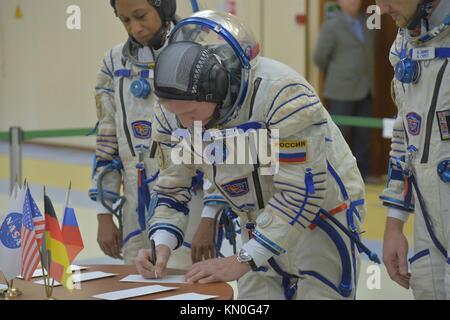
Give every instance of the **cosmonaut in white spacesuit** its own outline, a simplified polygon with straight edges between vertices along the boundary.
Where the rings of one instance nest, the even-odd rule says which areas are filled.
[[[155,266],[148,261],[150,250],[141,250],[136,265],[142,276],[150,278],[166,274],[166,263],[169,251],[183,242],[183,232],[189,220],[183,213],[190,200],[187,191],[191,174],[200,168],[211,183],[210,193],[220,195],[239,217],[244,245],[236,256],[209,260],[195,264],[185,277],[190,282],[238,281],[238,299],[351,299],[355,297],[359,268],[359,250],[367,252],[373,260],[378,260],[360,241],[360,224],[365,215],[364,184],[351,151],[310,84],[294,70],[276,61],[259,57],[259,45],[249,30],[232,15],[211,11],[202,11],[180,22],[171,33],[169,44],[161,53],[156,63],[155,76],[155,93],[168,111],[176,115],[182,127],[175,131],[165,130],[164,119],[157,113],[158,124],[155,128],[155,139],[160,142],[177,141],[180,150],[201,158],[198,162],[176,164],[174,150],[161,149],[167,165],[161,172],[152,194],[153,212],[149,212],[148,230],[150,235],[156,235],[163,230],[171,232],[171,239],[156,244],[157,261]],[[264,147],[278,149],[277,162],[261,163],[260,153],[249,162],[229,164],[229,160],[251,152],[247,149],[223,140],[224,136],[247,142],[251,140],[251,130],[262,130],[265,137],[278,135],[279,141],[269,139]],[[200,150],[194,141],[200,128]],[[202,126],[194,125],[194,121],[202,121]]]
[[[165,44],[168,33],[175,23],[176,0],[157,1],[153,0],[110,0],[116,14],[124,25],[129,35],[128,41],[118,45],[107,52],[101,64],[101,68],[97,78],[96,93],[98,124],[96,151],[92,182],[92,187],[89,191],[90,198],[98,202],[98,243],[106,255],[120,259],[122,252],[125,263],[134,263],[138,250],[149,246],[149,240],[145,231],[145,216],[150,200],[150,192],[159,172],[160,162],[157,158],[157,149],[162,147],[152,139],[152,128],[155,124],[154,111],[160,107],[154,95],[153,86],[154,61]],[[172,266],[182,270],[192,265],[188,247],[198,225],[203,207],[203,193],[200,179],[193,179],[192,187],[198,189],[190,205],[191,219],[187,230],[183,249],[177,252],[177,257],[171,260]],[[119,219],[119,229],[113,221],[112,212],[121,212]],[[206,207],[204,214],[214,217],[215,213],[212,207]],[[175,118],[168,115],[167,123],[176,124]],[[124,195],[120,196],[122,187]]]
[[[448,64],[450,56],[450,2],[445,0],[438,1],[428,0],[399,0],[391,1],[377,0],[382,12],[392,15],[400,29],[398,36],[391,50],[390,58],[395,70],[395,77],[392,83],[393,98],[398,108],[398,113],[395,125],[390,156],[388,184],[381,196],[384,205],[389,208],[384,240],[384,250],[383,259],[391,278],[405,288],[412,287],[416,299],[450,299],[450,263],[448,251],[450,242],[450,130],[450,68]],[[402,230],[410,212],[415,212],[414,229],[414,255],[409,261],[412,266],[409,274],[407,261],[408,243]]]

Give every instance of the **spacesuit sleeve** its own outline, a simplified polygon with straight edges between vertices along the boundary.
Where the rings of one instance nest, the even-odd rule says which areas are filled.
[[[153,128],[153,139],[157,145],[160,173],[157,181],[152,191],[150,207],[147,213],[147,226],[148,236],[151,237],[159,230],[164,230],[174,235],[177,240],[177,245],[175,249],[179,248],[183,243],[184,235],[188,222],[189,211],[188,204],[191,199],[192,178],[196,176],[195,165],[176,164],[172,160],[171,154],[174,152],[179,153],[183,145],[172,138],[173,127],[167,119],[166,112],[160,105],[155,108],[155,120]]]
[[[407,212],[414,212],[414,198],[410,181],[403,173],[403,169],[405,166],[405,160],[407,148],[406,138],[406,134],[402,118],[403,102],[401,92],[400,85],[395,79],[392,84],[392,88],[393,98],[399,110],[398,115],[395,121],[393,131],[393,137],[391,143],[390,157],[388,166],[388,170],[387,186],[380,196],[384,206],[390,208],[388,215],[399,219],[405,221],[407,217]]]
[[[275,193],[257,219],[253,237],[244,247],[253,258],[258,266],[270,257],[269,252],[273,255],[279,255],[286,252],[287,243],[293,236],[295,237],[311,224],[322,206],[326,194],[327,162],[325,151],[327,118],[320,100],[310,87],[299,84],[283,87],[274,100],[266,118],[267,125],[273,135],[277,129],[279,133],[279,170],[274,176]],[[260,250],[261,246],[266,249],[265,253]],[[255,240],[259,245],[255,249]]]
[[[202,218],[209,218],[214,219],[220,211],[226,207],[229,207],[229,205],[225,199],[220,193],[217,189],[209,180],[205,179],[204,182],[204,196],[203,203],[204,205],[202,213]]]
[[[97,133],[95,157],[91,183],[91,188],[89,191],[90,198],[98,203],[98,213],[108,213],[108,211],[100,202],[98,198],[98,180],[104,170],[111,167],[114,160],[118,160],[118,143],[116,133],[115,115],[116,109],[114,98],[114,86],[113,75],[115,67],[112,58],[112,50],[105,55],[101,63],[100,70],[97,76],[97,80],[95,90],[95,98],[97,110],[98,129]],[[119,170],[111,170],[111,172],[104,175],[102,186],[104,199],[111,205],[119,196],[122,178]]]

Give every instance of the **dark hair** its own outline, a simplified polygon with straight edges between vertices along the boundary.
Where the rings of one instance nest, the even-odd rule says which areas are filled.
[[[154,7],[157,11],[161,19],[163,24],[165,24],[173,19],[175,15],[176,9],[176,0],[147,0],[150,5]],[[110,0],[110,4],[113,8],[116,15],[117,17],[116,0]]]

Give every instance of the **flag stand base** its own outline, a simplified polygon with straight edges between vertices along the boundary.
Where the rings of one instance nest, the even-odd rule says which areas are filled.
[[[0,299],[3,300],[12,300],[22,295],[22,293],[19,289],[15,288],[11,288],[7,289],[0,294]]]

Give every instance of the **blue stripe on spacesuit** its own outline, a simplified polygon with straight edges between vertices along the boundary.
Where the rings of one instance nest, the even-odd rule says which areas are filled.
[[[221,196],[215,195],[204,196],[203,203],[205,205],[223,205],[228,206],[228,204],[226,200]]]
[[[297,220],[302,216],[302,214],[305,208],[306,203],[308,199],[308,197],[307,195],[304,199],[304,200],[301,207],[294,218],[289,224],[292,226],[297,222],[301,223]]]
[[[348,200],[349,198],[347,191],[343,183],[338,174],[332,166],[328,160],[327,163],[327,167],[331,175],[332,175],[339,187],[341,192],[344,199],[344,200]]]
[[[309,204],[308,201],[310,194],[315,194],[314,183],[310,177],[311,173],[307,173],[305,176],[305,185],[308,185],[309,183],[308,179],[311,179],[311,184],[313,185],[308,188],[307,187],[305,198],[304,196],[303,202],[300,209],[297,213],[294,219],[289,223],[291,226],[295,224],[302,215],[303,211],[306,211],[313,214],[316,214],[304,209],[307,204]],[[320,173],[316,175],[323,175],[323,173]]]
[[[160,109],[163,116],[166,122],[169,127],[170,131],[171,134],[174,130],[171,126],[170,123],[167,118],[164,111],[162,109],[160,105]]]
[[[97,134],[97,137],[112,137],[116,138],[116,135],[109,135],[101,134]]]
[[[338,287],[337,287],[330,281],[323,276],[318,273],[313,271],[309,271],[311,276],[315,277],[338,292],[341,296],[348,297],[352,294],[352,272],[351,259],[345,243],[344,241],[337,231],[328,223],[319,216],[321,215],[317,215],[313,222],[316,225],[324,231],[332,240],[338,251],[340,257],[342,269],[342,273],[340,283]],[[302,274],[302,271],[299,272]]]
[[[272,258],[268,260],[269,265],[282,277],[282,286],[283,284],[285,298],[288,300],[293,300],[295,295],[297,291],[297,286],[298,278],[300,277],[292,275],[284,271],[278,264],[272,256]]]
[[[306,199],[296,199],[292,197],[289,197],[294,201],[298,201],[298,203],[293,203],[288,200],[283,192],[281,192],[281,195],[286,202],[291,205],[295,207],[298,207],[299,203],[302,203],[306,201]],[[315,207],[319,209],[322,208],[319,205],[312,203],[307,202],[305,203],[311,206]],[[312,213],[315,214],[315,213],[316,212]]]
[[[162,129],[166,131],[165,132],[161,132],[158,130],[160,133],[165,134],[172,134],[172,131],[170,130],[165,127],[157,116],[155,116],[155,118],[160,126],[161,126]]]
[[[430,252],[428,248],[417,253],[412,257],[408,260],[410,264],[411,264],[420,259],[430,254]]]
[[[180,203],[167,198],[158,198],[157,206],[161,206],[163,205],[182,213],[186,216],[189,214],[189,209],[187,206]]]
[[[106,151],[99,148],[97,148],[97,151],[99,151],[110,156],[114,156],[117,154],[115,153],[111,153]]]
[[[223,196],[219,195],[208,195],[203,198],[206,200],[221,200],[225,201],[225,198]]]
[[[400,57],[400,54],[396,52],[392,51],[391,50],[390,54],[396,56],[396,57]]]
[[[283,92],[285,90],[292,87],[299,86],[306,88],[306,89],[312,91],[306,85],[299,83],[294,83],[287,85],[281,89],[280,90],[277,94],[272,102],[270,107],[269,110],[268,114],[272,112],[271,111],[275,103],[278,98]]]
[[[109,68],[107,64],[105,59],[103,59],[103,63],[108,73],[112,76],[113,76],[113,73]]]
[[[103,87],[96,87],[95,90],[100,91],[106,91],[108,93],[115,93],[115,90],[109,88]]]
[[[273,182],[276,184],[288,186],[299,190],[302,191],[306,191],[306,189],[287,183],[277,181]],[[284,189],[281,191],[285,192],[289,192],[292,193],[297,194],[303,197],[306,195],[301,193],[290,190]],[[310,198],[317,199],[323,199],[323,197],[314,196],[310,196]],[[315,188],[316,191],[325,191],[325,189],[323,188]],[[319,183],[318,181],[317,183]]]
[[[392,150],[392,151],[397,153],[404,154],[407,152],[403,150],[393,149]]]
[[[111,78],[111,81],[113,79],[113,75],[102,69],[101,68],[101,72],[105,74],[106,75]]]
[[[118,69],[118,70],[114,72],[114,76],[124,78],[128,78],[132,76],[132,70],[130,69]]]
[[[158,133],[167,135],[171,134],[171,133],[167,131],[163,131],[158,128],[157,127],[157,131]]]
[[[331,288],[339,294],[342,295],[341,291],[329,280],[325,277],[320,274],[320,273],[313,271],[301,271],[300,269],[299,274],[303,276],[306,275],[312,276]]]
[[[443,254],[446,259],[447,257],[447,251],[445,248],[436,236],[434,232],[433,227],[431,223],[431,219],[427,210],[424,199],[421,193],[414,175],[415,174],[411,175],[410,179],[416,191],[419,202],[421,208],[422,214],[424,218],[425,224],[431,239],[437,249]]]
[[[270,122],[278,110],[279,110],[286,105],[300,98],[305,96],[309,98],[317,97],[315,94],[309,95],[305,93],[302,93],[284,102],[276,108],[275,109],[272,113],[268,120],[266,121],[270,123]]]
[[[390,173],[388,180],[391,180],[404,181],[404,176],[402,171],[398,170],[391,170]]]
[[[285,189],[281,191],[285,193],[290,193],[301,196],[303,198],[307,195],[305,194],[304,194],[290,190]],[[322,200],[323,198],[324,197],[315,196],[311,196],[310,194],[309,198],[313,199]],[[317,191],[320,189],[314,189]]]
[[[282,118],[278,121],[276,122],[272,122],[268,124],[272,125],[275,125],[281,122],[295,114],[303,110],[314,106],[320,104],[320,100],[317,101],[302,107],[294,111]]]
[[[160,193],[161,195],[162,196],[170,199],[176,202],[181,202],[181,200],[180,200],[174,196],[163,193]],[[191,197],[181,193],[182,194],[178,194],[178,196],[180,196],[184,197],[185,201],[188,202],[191,200]]]
[[[191,188],[185,187],[170,187],[162,186],[158,185],[158,188],[162,189],[169,190],[173,191],[179,189],[184,190],[188,190]]]
[[[191,249],[192,245],[191,244],[187,242],[183,242],[182,246],[183,244],[183,246],[188,248]]]
[[[266,248],[273,253],[277,255],[283,254],[286,253],[286,250],[276,244],[266,237],[256,230],[254,230],[253,235],[255,240]]]
[[[319,172],[321,173],[312,174],[314,177],[322,175],[326,175],[326,172]],[[317,184],[321,182],[315,182]],[[325,182],[324,180],[323,182]]]
[[[161,192],[158,194],[169,199],[172,201],[177,202],[177,203],[182,202],[174,196],[168,194],[162,193]],[[183,196],[186,202],[188,202],[192,199],[190,197],[184,194],[183,194],[179,191],[174,191],[179,193],[178,196]]]
[[[318,205],[313,203],[307,202],[306,203],[306,204],[312,207],[314,207],[319,209],[322,208]],[[301,199],[297,199],[291,196],[288,197],[294,201],[299,201],[297,202],[301,203],[304,201]],[[287,199],[285,198],[285,194],[288,194],[288,192],[282,192],[283,199],[285,199],[285,201],[289,203]],[[306,209],[305,210],[305,211],[313,214],[316,214],[316,212],[312,212]],[[298,207],[298,203],[294,206]]]
[[[238,206],[236,207],[240,210],[247,209],[252,209],[254,208],[254,204],[251,204],[247,203],[249,204],[244,204],[240,206]]]
[[[149,239],[156,231],[160,230],[164,230],[171,233],[172,234],[177,238],[177,246],[175,249],[179,248],[183,243],[184,235],[184,234],[181,229],[171,224],[165,223],[156,223],[149,228],[149,235],[148,233]]]
[[[199,5],[197,0],[193,0],[189,1],[191,2],[192,9],[194,13],[199,11],[200,10]]]
[[[144,231],[140,229],[138,229],[128,234],[125,238],[125,239],[122,240],[122,246],[123,246],[130,240],[135,237],[139,235]]]
[[[117,149],[118,144],[117,141],[105,140],[97,139],[96,142],[98,144],[104,144],[110,146],[115,146]]]
[[[250,130],[256,130],[261,129],[263,128],[263,124],[259,122],[248,122],[237,126],[236,129],[241,130],[245,133],[246,132]]]
[[[115,67],[113,57],[113,52],[111,51],[113,51],[111,48],[110,53],[110,57],[112,68],[112,73],[114,73],[115,69]]]
[[[96,198],[98,194],[98,189],[94,188],[89,190],[89,196],[91,200],[95,201],[97,200]],[[103,190],[103,193],[106,195],[111,196],[111,198],[118,198],[119,196],[120,195],[116,193],[111,191]],[[108,196],[107,198],[109,198]]]
[[[204,200],[203,204],[206,206],[219,205],[228,206],[228,203],[226,201],[222,201],[212,200],[208,201]]]
[[[94,156],[98,159],[101,159],[101,161],[106,161],[110,162],[113,161],[109,158],[105,158],[99,155]]]
[[[286,216],[290,219],[293,219],[293,216],[286,212],[282,209],[273,204],[274,203],[269,202],[269,205],[280,212]],[[280,204],[281,206],[285,205],[278,200],[279,199],[274,198],[272,199],[274,200]],[[306,229],[306,226],[300,222],[298,220],[298,222],[302,227]]]
[[[165,143],[161,142],[160,144],[170,148],[174,148],[176,145],[177,144],[173,144]]]
[[[117,147],[110,146],[105,144],[98,144],[97,146],[111,149],[115,151],[117,151]]]
[[[107,165],[111,164],[111,160],[103,160],[97,161],[97,159],[94,163],[94,169],[96,169],[107,166]]]

